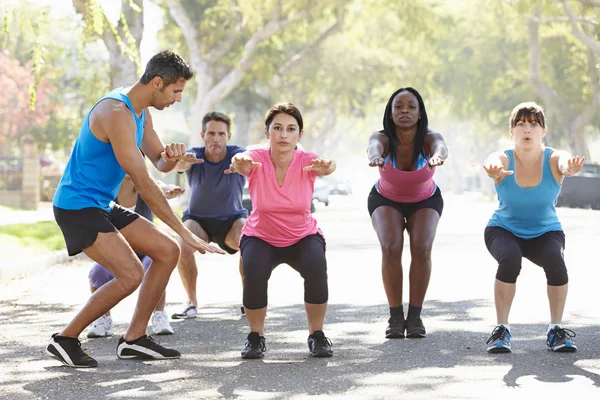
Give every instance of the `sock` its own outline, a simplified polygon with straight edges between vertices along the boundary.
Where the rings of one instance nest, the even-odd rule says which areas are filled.
[[[416,307],[409,304],[408,313],[407,319],[412,318],[419,318],[422,310],[422,307]]]
[[[397,307],[391,307],[389,308],[391,317],[400,317],[404,318],[404,314],[402,305]]]
[[[548,327],[547,332],[547,333],[551,332],[549,331],[553,329],[556,327],[561,328],[560,324],[551,323]]]

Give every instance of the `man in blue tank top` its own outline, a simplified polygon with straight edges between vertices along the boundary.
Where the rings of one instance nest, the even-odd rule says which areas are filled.
[[[247,213],[241,204],[245,177],[240,174],[227,174],[233,155],[245,152],[244,148],[227,144],[231,137],[231,120],[227,115],[220,112],[210,112],[203,117],[201,136],[206,146],[190,148],[188,152],[193,153],[197,160],[181,160],[175,169],[179,172],[185,172],[191,191],[189,205],[182,218],[184,225],[200,238],[208,242],[216,243],[229,254],[234,254],[238,251],[241,232]],[[196,283],[198,271],[193,248],[180,240],[181,254],[178,270],[189,301],[184,311],[171,315],[175,319],[196,318],[198,302],[196,291]],[[239,268],[243,283],[242,261],[240,257]]]
[[[154,131],[149,106],[161,110],[181,100],[182,93],[188,80],[193,77],[193,72],[184,60],[173,52],[163,51],[150,59],[140,80],[134,86],[115,89],[98,101],[86,116],[53,200],[55,218],[64,235],[69,256],[82,252],[112,272],[115,278],[95,292],[74,319],[59,333],[53,334],[46,351],[68,367],[96,367],[98,362],[82,351],[78,337],[87,326],[141,286],[138,301],[130,326],[118,342],[117,353],[118,358],[164,359],[181,357],[179,351],[160,346],[145,334],[150,315],[164,291],[170,276],[178,261],[180,252],[178,244],[149,221],[113,202],[126,173],[131,177],[140,195],[157,217],[167,224],[189,245],[202,253],[209,252],[224,254],[220,249],[209,245],[186,228],[171,209],[163,193],[147,169],[139,147],[159,171],[170,172],[178,161],[195,157],[186,153],[184,144],[176,143],[165,146]],[[135,252],[148,255],[154,262],[146,274]]]

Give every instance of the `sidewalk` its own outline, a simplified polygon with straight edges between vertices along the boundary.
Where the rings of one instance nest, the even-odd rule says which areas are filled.
[[[42,221],[50,221],[54,219],[52,203],[48,202],[40,202],[37,210],[18,210],[0,207],[0,225],[7,225],[21,223],[34,223]]]

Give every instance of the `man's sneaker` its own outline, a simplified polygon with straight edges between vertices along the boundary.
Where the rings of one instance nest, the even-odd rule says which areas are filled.
[[[151,336],[144,335],[133,341],[126,341],[122,336],[119,340],[117,350],[117,356],[121,359],[143,359],[147,360],[152,359],[173,359],[180,358],[181,354],[179,351],[173,349],[165,348],[155,341]]]
[[[549,349],[555,352],[574,352],[578,349],[571,339],[577,336],[573,331],[559,327],[560,326],[556,326],[548,332],[546,344]]]
[[[63,363],[65,366],[77,368],[92,368],[97,367],[98,364],[96,360],[92,358],[82,350],[81,343],[77,338],[73,338],[60,336],[56,333],[52,335],[52,336],[46,350],[49,355]]]
[[[88,331],[87,336],[89,338],[95,338],[111,336],[113,335],[112,326],[113,321],[111,316],[102,315],[102,316],[93,322]]]
[[[406,326],[406,338],[426,338],[426,331],[422,321],[420,317],[408,317],[405,324]]]
[[[154,311],[152,315],[151,320],[154,335],[171,335],[174,333],[173,329],[169,323],[167,314],[163,311]]]
[[[387,338],[393,339],[398,338],[405,338],[405,320],[403,316],[393,316],[389,318],[385,336]]]
[[[245,346],[241,353],[242,359],[257,359],[262,358],[266,349],[266,342],[264,336],[260,336],[257,332],[251,332],[248,336],[245,342]]]
[[[332,342],[326,337],[322,331],[318,330],[313,332],[308,338],[307,340],[310,353],[311,356],[320,358],[323,357],[333,357]]]
[[[486,341],[487,349],[487,353],[507,353],[512,351],[510,340],[511,340],[511,335],[508,329],[502,325],[498,325],[493,331],[491,337]]]
[[[190,303],[189,303],[184,311],[180,313],[176,313],[171,316],[172,319],[187,319],[196,318],[197,316],[197,310],[196,306],[195,306]]]

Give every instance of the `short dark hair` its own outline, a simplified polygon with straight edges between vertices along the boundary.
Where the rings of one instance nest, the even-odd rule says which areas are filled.
[[[202,132],[206,132],[206,129],[208,122],[213,121],[217,121],[224,122],[227,126],[227,131],[229,134],[231,127],[231,121],[230,117],[223,113],[221,112],[213,111],[208,113],[203,117],[202,122]]]
[[[182,78],[188,81],[193,77],[194,73],[191,68],[182,57],[171,51],[167,50],[160,52],[152,57],[148,62],[144,73],[140,79],[140,83],[147,84],[153,79],[158,76],[162,79],[165,87],[177,82],[178,80]]]
[[[519,121],[535,122],[539,124],[542,128],[546,128],[545,121],[545,117],[543,108],[538,104],[534,102],[524,102],[519,104],[512,110],[510,118],[510,129],[514,129]]]
[[[302,116],[298,108],[291,103],[287,103],[279,103],[274,105],[267,113],[265,119],[265,127],[268,129],[273,120],[276,115],[283,113],[287,114],[295,118],[301,131],[303,128],[303,121]]]
[[[429,130],[428,123],[428,118],[423,98],[417,90],[411,87],[405,87],[397,90],[391,95],[388,101],[384,112],[383,123],[383,132],[389,139],[389,149],[390,161],[394,162],[396,159],[396,150],[399,143],[396,135],[395,124],[392,119],[392,109],[393,101],[398,94],[404,92],[410,92],[415,96],[419,105],[420,118],[417,123],[417,131],[414,140],[413,156],[411,164],[417,162],[419,156],[423,150],[424,139]]]

